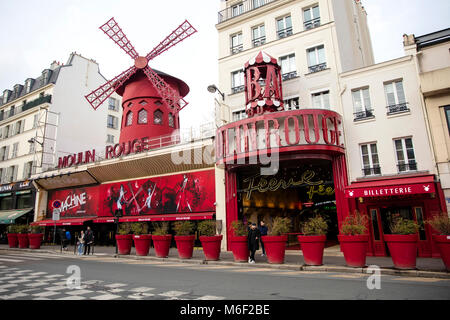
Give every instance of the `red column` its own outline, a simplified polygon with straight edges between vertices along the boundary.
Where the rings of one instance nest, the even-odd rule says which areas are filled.
[[[227,250],[231,250],[230,243],[230,235],[231,237],[230,227],[232,222],[238,219],[237,196],[236,173],[227,169],[225,172],[225,186],[226,208],[226,221],[227,243]]]
[[[341,226],[345,218],[350,212],[350,207],[348,199],[345,198],[345,188],[348,184],[347,168],[346,166],[345,155],[341,155],[334,157],[332,161],[333,175],[335,190],[336,203],[338,222],[338,227],[340,231]]]

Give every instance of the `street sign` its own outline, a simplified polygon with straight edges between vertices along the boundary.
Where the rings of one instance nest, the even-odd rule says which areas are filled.
[[[53,211],[52,220],[56,221],[60,220],[60,209],[56,209],[56,207]]]

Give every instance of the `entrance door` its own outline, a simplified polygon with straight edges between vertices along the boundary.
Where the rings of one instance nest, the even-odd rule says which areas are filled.
[[[372,248],[375,256],[386,256],[386,250],[384,241],[383,236],[381,219],[380,212],[378,208],[369,208],[371,223],[371,237],[372,237],[371,241],[373,245]]]
[[[424,222],[424,212],[423,207],[413,207],[414,216],[415,220],[419,225],[419,236],[418,251],[419,257],[431,257],[432,253],[431,250],[431,246],[426,236],[426,234]]]

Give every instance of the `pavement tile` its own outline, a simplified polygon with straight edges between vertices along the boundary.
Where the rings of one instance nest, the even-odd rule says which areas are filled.
[[[136,288],[128,290],[128,291],[133,292],[142,292],[140,293],[150,291],[155,289],[156,288],[142,287],[138,287],[140,288]]]
[[[58,292],[51,291],[47,291],[45,292],[41,292],[33,294],[31,295],[38,297],[47,297],[61,294]]]
[[[103,295],[92,297],[90,297],[90,299],[99,300],[113,300],[115,299],[122,298],[121,296],[117,295],[107,294],[103,294]]]
[[[84,290],[83,289],[79,290],[67,291],[66,294],[73,295],[77,295],[75,296],[81,295],[79,296],[83,295],[94,292],[95,291],[89,290]]]
[[[55,300],[85,300],[86,298],[82,296],[68,296],[66,297],[65,297],[57,299]]]

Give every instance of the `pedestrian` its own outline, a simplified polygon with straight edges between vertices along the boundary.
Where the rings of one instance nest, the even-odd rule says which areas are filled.
[[[69,230],[68,229],[65,233],[65,237],[67,241],[67,244],[70,244],[71,240],[71,234]],[[66,248],[67,250],[67,245]]]
[[[64,228],[60,230],[60,237],[62,248],[63,250],[67,250],[67,243],[66,232],[65,228]]]
[[[82,255],[84,247],[84,235],[85,237],[84,231],[81,231],[80,236],[78,238],[78,255]]]
[[[93,232],[89,226],[88,225],[86,232],[84,236],[84,254],[85,256],[87,251],[88,256],[90,253],[90,248],[94,241],[94,237]]]
[[[268,233],[268,229],[263,220],[261,220],[260,223],[259,229],[261,238],[260,239],[261,246],[262,252],[261,256],[265,256],[266,254],[264,244],[262,238],[262,236],[266,236]]]
[[[259,248],[260,231],[257,228],[256,223],[252,223],[251,226],[250,230],[248,233],[248,245],[250,252],[249,263],[254,264],[255,262],[255,253]]]

